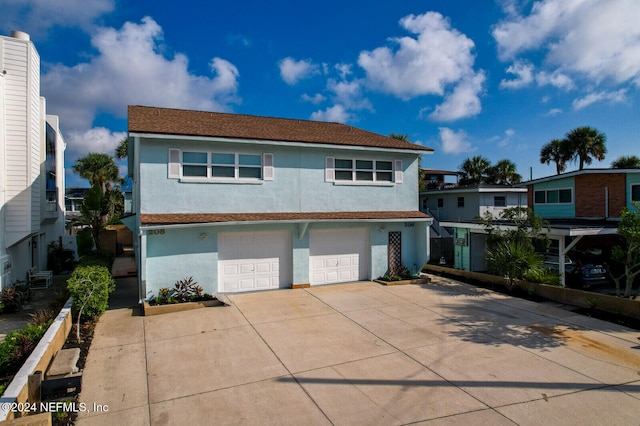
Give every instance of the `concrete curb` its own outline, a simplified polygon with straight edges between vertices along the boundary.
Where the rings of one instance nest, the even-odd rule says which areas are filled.
[[[10,411],[11,403],[23,403],[27,401],[28,393],[28,377],[36,371],[41,371],[44,373],[55,355],[63,346],[71,329],[72,323],[71,308],[73,299],[69,298],[53,322],[47,330],[32,353],[15,376],[0,398],[0,422],[15,417],[15,412]]]

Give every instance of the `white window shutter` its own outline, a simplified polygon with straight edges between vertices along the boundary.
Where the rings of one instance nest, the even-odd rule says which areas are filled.
[[[263,156],[263,180],[268,181],[273,181],[274,179],[273,154],[269,153],[264,153]]]
[[[181,153],[179,149],[170,148],[169,151],[168,174],[168,178],[172,179],[176,179],[180,178]]]
[[[326,157],[325,182],[334,182],[335,180],[335,158],[333,157]]]
[[[402,160],[394,160],[395,184],[399,184],[403,183],[403,164]]]

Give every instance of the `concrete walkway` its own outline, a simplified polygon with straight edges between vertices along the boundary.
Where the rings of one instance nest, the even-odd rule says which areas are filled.
[[[640,332],[582,316],[554,307],[517,299],[437,277],[432,284],[386,287],[370,282],[230,295],[233,305],[150,317],[139,316],[135,308],[111,309],[100,319],[87,361],[80,398],[90,411],[79,414],[78,425],[320,424],[369,425],[424,423],[432,424],[545,425],[638,425],[640,414]],[[119,286],[136,285],[134,277],[119,280]]]

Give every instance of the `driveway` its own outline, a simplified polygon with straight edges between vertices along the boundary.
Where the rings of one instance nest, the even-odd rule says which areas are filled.
[[[537,425],[541,424],[612,425],[637,425],[640,418],[640,344],[638,331],[575,314],[553,306],[521,300],[435,276],[429,285],[385,286],[370,282],[230,295],[233,305],[148,317],[136,316],[136,310],[124,308],[107,311],[99,322],[87,361],[80,398],[89,410],[79,414],[78,425],[126,424],[130,425],[217,424],[316,424],[371,425],[423,423],[446,424]],[[135,285],[135,278],[119,279],[118,286]]]

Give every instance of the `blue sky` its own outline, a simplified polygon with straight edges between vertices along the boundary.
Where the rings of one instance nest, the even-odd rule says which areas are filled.
[[[456,170],[465,158],[480,154],[495,162],[505,158],[513,160],[524,178],[555,174],[555,166],[539,164],[539,151],[545,143],[585,124],[606,133],[608,152],[604,162],[594,162],[593,167],[605,167],[622,155],[640,155],[640,6],[639,0],[500,0],[492,1],[434,0],[372,1],[350,0],[303,3],[296,1],[191,1],[41,0],[4,0],[0,33],[7,36],[15,28],[29,33],[42,59],[41,93],[47,98],[48,113],[59,115],[66,142],[67,186],[89,186],[69,171],[76,159],[90,152],[111,153],[126,133],[126,106],[132,104],[341,122],[375,132],[407,134],[412,141],[435,149],[435,154],[424,157],[423,167]]]

